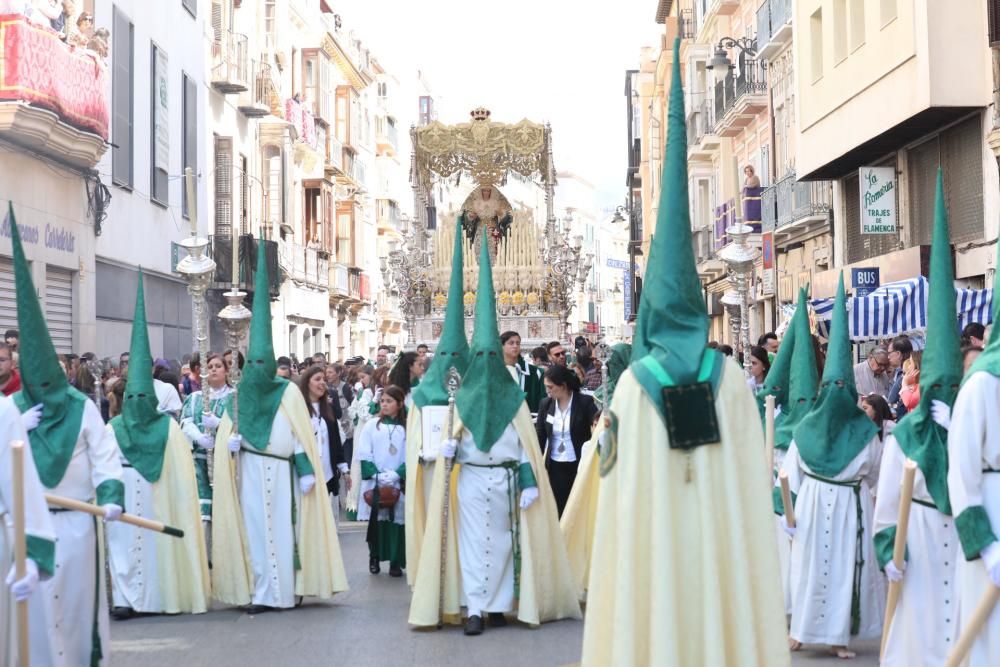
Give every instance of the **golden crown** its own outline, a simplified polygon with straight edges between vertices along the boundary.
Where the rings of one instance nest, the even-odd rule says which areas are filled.
[[[471,116],[473,120],[488,120],[492,112],[484,107],[477,107],[470,112],[470,116]]]

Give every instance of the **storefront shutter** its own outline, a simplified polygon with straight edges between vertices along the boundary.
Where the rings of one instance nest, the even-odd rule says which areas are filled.
[[[0,336],[8,329],[17,329],[17,318],[14,271],[12,260],[5,257],[0,257]]]
[[[46,266],[45,302],[45,315],[51,337],[57,353],[73,353],[73,272],[54,266]]]

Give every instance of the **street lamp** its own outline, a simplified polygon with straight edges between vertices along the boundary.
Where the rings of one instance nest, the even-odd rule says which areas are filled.
[[[727,49],[736,47],[750,58],[757,59],[757,38],[733,38],[728,36],[720,39],[717,45],[713,56],[706,66],[706,69],[713,70],[720,81],[734,67],[732,62],[728,56]],[[762,68],[767,66],[761,61]]]

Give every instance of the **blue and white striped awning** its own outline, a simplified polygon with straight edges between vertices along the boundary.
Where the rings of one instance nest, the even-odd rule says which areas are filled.
[[[924,276],[888,284],[881,287],[864,297],[850,297],[846,300],[851,339],[857,341],[886,339],[905,334],[920,334],[927,328],[928,282]],[[960,329],[973,321],[988,325],[992,320],[992,289],[973,290],[956,288],[957,325]],[[817,332],[822,336],[827,337],[834,303],[834,298],[811,300],[817,323]]]

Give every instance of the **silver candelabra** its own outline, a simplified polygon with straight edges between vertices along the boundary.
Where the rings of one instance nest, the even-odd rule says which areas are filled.
[[[749,325],[749,294],[755,263],[759,251],[748,244],[748,238],[753,230],[750,226],[738,223],[727,228],[726,232],[732,241],[718,253],[726,264],[729,272],[728,277],[735,291],[739,315],[740,347],[742,351],[744,369],[749,377],[751,364]]]
[[[398,247],[392,242],[387,256],[380,259],[380,268],[386,289],[393,285],[398,294],[400,310],[406,320],[407,328],[407,342],[411,345],[415,343],[415,317],[426,314],[428,282],[431,263],[430,256],[426,248],[417,243],[417,234],[423,231],[405,233],[402,245]]]
[[[593,263],[593,253],[587,253],[581,262],[582,236],[576,235],[571,246],[564,234],[560,234],[556,228],[556,219],[554,215],[547,219],[545,231],[545,244],[543,250],[543,260],[548,269],[546,280],[546,291],[559,312],[564,332],[569,323],[568,318],[573,305],[572,299],[574,285],[578,283],[582,292]],[[567,215],[567,231],[572,219]]]
[[[228,304],[217,314],[226,332],[226,347],[232,351],[232,362],[228,371],[228,381],[233,390],[232,414],[233,428],[234,433],[238,432],[237,410],[238,388],[242,373],[239,363],[240,350],[250,325],[252,313],[243,303],[247,293],[240,291],[235,283],[230,291],[223,294]]]

